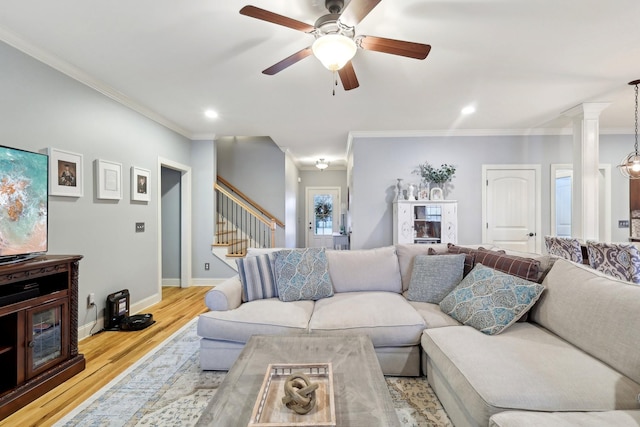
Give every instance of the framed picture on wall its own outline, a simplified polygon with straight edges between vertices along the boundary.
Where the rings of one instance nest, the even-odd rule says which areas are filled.
[[[133,166],[131,168],[131,200],[136,201],[141,201],[150,202],[150,170],[149,170]]]
[[[105,160],[97,159],[95,161],[95,173],[96,195],[97,199],[120,200],[122,197],[122,164],[120,163]]]
[[[71,152],[53,148],[48,148],[49,162],[49,194],[54,196],[83,197],[83,155]]]

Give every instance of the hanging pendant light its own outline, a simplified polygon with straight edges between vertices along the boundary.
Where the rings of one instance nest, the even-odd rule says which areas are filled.
[[[640,179],[640,155],[638,151],[638,85],[640,84],[640,80],[634,80],[628,84],[635,86],[635,142],[634,151],[625,157],[618,166],[620,173],[624,176],[630,179]]]

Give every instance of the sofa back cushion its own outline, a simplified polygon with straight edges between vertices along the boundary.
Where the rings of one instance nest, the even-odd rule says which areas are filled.
[[[329,271],[335,292],[380,291],[402,293],[402,285],[398,259],[394,246],[372,249],[344,251],[326,251],[329,267]]]
[[[640,384],[640,293],[640,287],[611,277],[587,267],[558,258],[542,283],[547,289],[530,312],[530,319],[627,376]]]

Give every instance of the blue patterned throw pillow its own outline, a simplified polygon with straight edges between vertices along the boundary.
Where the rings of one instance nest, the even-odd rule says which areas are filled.
[[[333,287],[329,273],[327,260],[324,248],[307,248],[303,249],[282,250],[274,253],[275,259],[275,275],[279,299],[283,301],[316,300],[333,296]]]
[[[532,307],[538,299],[544,289],[542,285],[477,264],[471,272],[461,281],[459,285],[440,302],[440,307],[442,311],[462,323],[472,327],[488,335],[497,335],[514,323]]]

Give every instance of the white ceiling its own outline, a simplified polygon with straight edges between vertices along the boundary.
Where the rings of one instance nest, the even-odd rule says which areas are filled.
[[[413,132],[417,134],[479,130],[531,132],[569,127],[569,121],[560,113],[583,102],[612,102],[601,116],[600,129],[633,131],[633,88],[626,83],[640,78],[640,1],[629,0],[384,0],[356,27],[356,35],[365,34],[431,44],[433,49],[425,61],[360,50],[352,61],[361,87],[345,93],[340,84],[332,97],[333,76],[312,56],[271,77],[260,72],[313,42],[313,36],[238,14],[246,3],[311,24],[326,12],[323,0],[109,0],[0,0],[0,38],[126,103],[191,138],[219,136],[270,136],[280,147],[287,149],[300,166],[312,165],[321,156],[337,164],[344,163],[349,132]],[[473,103],[478,111],[472,116],[460,116],[460,108]],[[218,111],[219,119],[211,120],[202,115],[208,107]]]

